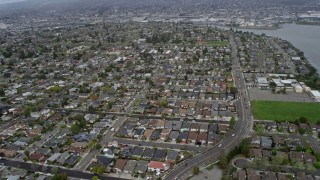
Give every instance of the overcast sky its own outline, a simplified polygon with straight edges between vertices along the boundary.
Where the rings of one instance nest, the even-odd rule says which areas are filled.
[[[23,0],[0,0],[0,4],[10,3],[12,2],[25,1]]]

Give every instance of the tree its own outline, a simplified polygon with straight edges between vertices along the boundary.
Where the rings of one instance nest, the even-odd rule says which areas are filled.
[[[108,102],[108,109],[111,109],[113,105],[113,103],[112,102]]]
[[[168,103],[167,99],[163,99],[160,104],[161,107],[167,107]]]
[[[99,143],[95,145],[95,148],[98,150],[102,148],[102,147]]]
[[[234,125],[235,127],[236,121],[234,116],[232,116],[230,120],[230,128],[233,129]]]
[[[219,160],[219,167],[222,169],[226,169],[228,165],[228,159],[225,154],[221,154]]]
[[[308,119],[307,118],[302,116],[302,117],[299,118],[299,122],[302,123],[307,123],[308,121]]]
[[[269,86],[272,88],[274,88],[278,85],[276,83],[272,81],[272,82],[269,83]]]
[[[298,133],[302,135],[306,133],[306,130],[302,128],[300,128],[297,130],[300,132]]]
[[[71,130],[73,134],[78,134],[81,130],[81,128],[76,124],[75,124],[71,126]]]
[[[205,47],[202,51],[203,55],[206,55],[208,51],[207,47],[206,49]]]
[[[90,105],[88,108],[88,112],[91,113],[92,113],[96,110],[95,109],[94,107]]]
[[[272,159],[272,163],[276,165],[281,165],[283,162],[283,158],[277,156],[273,156]]]
[[[41,136],[39,135],[36,136],[32,139],[35,141],[40,141],[41,140]]]
[[[59,170],[58,167],[52,167],[51,170],[52,174],[57,174]]]
[[[92,180],[98,180],[99,179],[98,176],[94,176],[93,175]]]
[[[0,91],[0,97],[1,97],[5,96],[5,92],[3,88],[1,88]]]
[[[29,154],[31,153],[27,150],[25,150],[24,154],[27,156],[31,155]]]
[[[315,163],[314,162],[314,166],[316,169],[320,169],[320,161],[319,161]]]
[[[67,174],[63,173],[63,174],[54,175],[52,178],[52,180],[67,180],[68,179]]]
[[[105,171],[105,167],[101,165],[95,165],[97,166],[93,166],[92,171],[93,172],[99,174],[103,174]]]
[[[230,93],[233,94],[233,98],[235,99],[235,96],[237,92],[238,94],[238,89],[235,87],[231,87],[230,89]]]
[[[198,166],[197,166],[193,168],[193,174],[196,175],[200,173],[200,170]]]
[[[59,86],[52,86],[49,90],[52,92],[59,92],[63,89]]]

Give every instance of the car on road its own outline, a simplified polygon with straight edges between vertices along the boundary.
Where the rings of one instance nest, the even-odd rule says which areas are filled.
[[[234,134],[232,134],[232,137],[236,135]]]
[[[219,146],[219,149],[222,145],[223,144],[219,144],[218,148]]]

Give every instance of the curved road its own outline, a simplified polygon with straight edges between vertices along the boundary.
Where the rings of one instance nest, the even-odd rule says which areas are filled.
[[[237,105],[238,119],[237,123],[232,131],[229,132],[225,139],[222,140],[221,143],[216,145],[204,152],[196,155],[175,166],[171,171],[167,172],[164,177],[165,180],[180,179],[185,179],[189,172],[191,172],[194,167],[199,166],[205,165],[210,163],[218,161],[221,154],[224,153],[226,154],[234,148],[241,142],[243,138],[249,135],[251,124],[250,126],[251,119],[251,115],[249,106],[248,101],[248,97],[244,81],[244,79],[240,70],[241,70],[237,56],[237,49],[234,40],[233,35],[230,38],[230,43],[232,48],[233,68],[232,72],[234,77],[236,88],[237,86],[240,96],[240,100],[236,101]]]

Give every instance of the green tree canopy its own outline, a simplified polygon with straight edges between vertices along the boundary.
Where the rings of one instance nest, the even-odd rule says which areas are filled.
[[[197,166],[193,168],[193,174],[196,175],[200,173],[200,170],[198,166]]]

